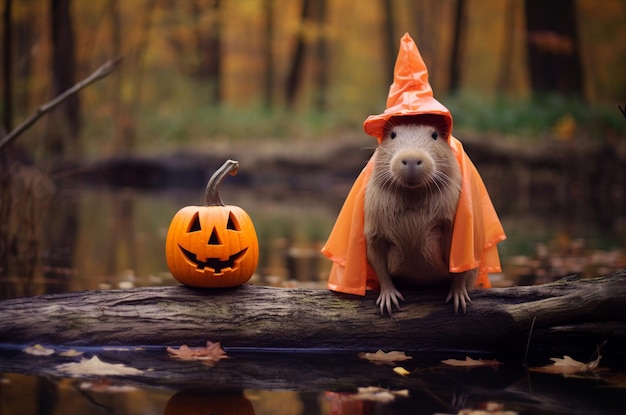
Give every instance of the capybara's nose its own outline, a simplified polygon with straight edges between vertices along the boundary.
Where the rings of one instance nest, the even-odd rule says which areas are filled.
[[[408,168],[410,169],[413,168],[420,166],[423,162],[424,161],[420,158],[413,158],[411,159],[405,159],[401,160],[402,164]]]

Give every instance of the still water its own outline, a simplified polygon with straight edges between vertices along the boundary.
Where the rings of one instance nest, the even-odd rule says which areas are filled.
[[[378,366],[353,356],[265,354],[261,356],[227,350],[232,358],[207,368],[198,363],[200,376],[191,386],[167,381],[166,365],[171,365],[164,350],[119,351],[103,350],[83,350],[85,356],[97,355],[113,363],[138,364],[162,369],[144,377],[90,376],[75,378],[47,374],[45,368],[60,358],[35,357],[16,350],[0,350],[0,360],[5,370],[14,362],[17,368],[0,374],[0,414],[290,414],[457,413],[463,409],[492,409],[492,413],[622,413],[626,403],[622,389],[626,378],[619,369],[613,373],[613,384],[594,374],[575,378],[527,373],[521,362],[512,362],[496,369],[487,368],[451,370],[438,364],[441,359],[465,356],[417,356],[405,367],[413,374],[406,378],[392,372],[392,366]],[[165,238],[171,218],[182,206],[202,204],[202,191],[180,190],[146,191],[73,187],[60,189],[39,216],[47,225],[42,227],[39,260],[26,277],[1,281],[4,298],[55,292],[177,284],[168,271],[164,256]],[[512,209],[499,213],[509,239],[499,245],[504,273],[493,278],[496,286],[543,282],[571,273],[598,275],[626,266],[626,219],[622,212],[602,222],[583,213],[539,211],[531,207],[527,209]],[[341,206],[342,198],[306,193],[287,198],[259,194],[249,189],[222,188],[223,201],[244,208],[254,221],[260,244],[260,262],[252,283],[263,285],[324,288],[330,264],[319,253]],[[250,361],[255,372],[271,377],[266,389],[247,388],[234,391],[207,389],[224,371],[248,374]],[[354,396],[356,386],[371,386],[408,391],[394,398],[378,394]],[[282,366],[301,368],[297,387],[280,375]],[[350,375],[342,384],[343,375],[354,373],[361,382],[355,385]],[[19,362],[32,366],[32,371],[21,370]]]

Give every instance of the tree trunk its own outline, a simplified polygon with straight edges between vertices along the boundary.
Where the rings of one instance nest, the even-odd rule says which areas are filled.
[[[3,71],[3,105],[2,128],[0,128],[0,135],[4,135],[12,130],[13,108],[13,59],[12,46],[13,42],[12,17],[12,0],[6,0],[3,16],[3,59],[2,69]]]
[[[515,23],[517,7],[515,2],[512,0],[505,0],[505,8],[503,42],[503,46],[501,50],[500,68],[496,85],[496,92],[501,96],[505,95],[510,85],[512,61],[513,61],[513,53],[514,37],[516,29]]]
[[[470,350],[503,353],[523,351],[530,337],[530,353],[557,347],[563,353],[581,348],[590,352],[608,339],[607,347],[622,351],[626,341],[626,268],[612,275],[590,279],[570,278],[546,285],[480,290],[472,292],[473,301],[466,315],[455,315],[451,304],[443,304],[444,292],[406,292],[402,309],[390,317],[381,317],[375,302],[378,293],[370,292],[364,297],[341,294],[325,290],[271,288],[247,285],[230,289],[208,290],[189,288],[185,286],[77,292],[0,301],[0,343],[21,344],[41,343],[84,346],[204,344],[208,339],[232,348],[352,351],[374,350],[378,349],[412,351]]]
[[[271,109],[274,104],[274,56],[273,52],[274,36],[274,0],[264,0],[263,5],[264,9],[265,21],[264,46],[265,66],[265,79],[263,87],[264,94],[263,95],[264,104],[267,109]]]
[[[75,44],[73,30],[73,24],[70,9],[71,0],[51,0],[51,21],[53,50],[52,59],[53,85],[53,93],[55,97],[75,84]],[[72,95],[59,109],[59,129],[46,142],[50,154],[56,156],[65,154],[70,148],[78,153],[78,137],[80,129],[80,101],[78,95]]]
[[[464,18],[465,10],[465,0],[457,0],[455,19],[453,30],[453,41],[451,55],[449,87],[449,91],[453,94],[458,92],[460,88],[462,65],[463,41],[463,35],[465,16]]]
[[[315,3],[315,16],[318,29],[318,34],[316,54],[316,86],[315,107],[317,111],[324,112],[327,108],[328,75],[329,69],[328,48],[326,24],[327,6],[327,0],[317,0]]]
[[[554,0],[550,1],[538,0],[526,0],[525,4],[528,47],[528,61],[531,84],[534,92],[539,93],[558,93],[566,95],[583,96],[582,68],[577,30],[576,5],[573,0]]]
[[[394,29],[393,5],[391,0],[383,0],[382,4],[384,19],[384,29],[383,27],[385,43],[383,41],[383,57],[385,64],[385,80],[390,80],[387,82],[392,82],[394,78],[394,68],[397,55],[399,39],[396,37]]]
[[[143,14],[141,13],[137,23],[142,29],[138,31],[139,35],[133,49],[126,52],[124,70],[114,76],[119,77],[119,102],[115,122],[115,136],[113,142],[113,150],[115,154],[127,154],[132,153],[136,145],[137,137],[137,120],[143,92],[145,63],[145,54],[149,43],[156,0],[149,0],[145,2]],[[123,31],[119,15],[115,17],[117,5],[111,4],[111,9],[113,22],[112,26],[119,25],[117,30]],[[126,90],[126,94],[122,94],[121,90]],[[113,34],[113,39],[118,35]]]
[[[311,0],[303,0],[302,4],[301,21],[301,29],[297,36],[296,46],[293,55],[288,75],[286,89],[286,102],[288,109],[292,109],[295,103],[297,95],[301,87],[304,64],[304,60],[306,55],[307,45],[303,29],[310,17]]]

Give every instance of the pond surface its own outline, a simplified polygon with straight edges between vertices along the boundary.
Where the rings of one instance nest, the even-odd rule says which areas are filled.
[[[0,350],[0,414],[164,414],[185,413],[290,414],[457,413],[462,409],[494,408],[495,413],[580,413],[621,414],[626,404],[623,391],[626,380],[621,361],[607,373],[590,373],[574,377],[528,373],[521,362],[509,362],[497,368],[442,368],[439,360],[466,356],[417,356],[404,366],[411,374],[405,377],[393,372],[393,366],[375,365],[351,355],[295,355],[241,352],[224,347],[231,358],[208,368],[198,362],[171,362],[163,348],[136,351],[84,350],[84,357],[99,356],[102,360],[144,369],[144,375],[67,377],[55,370],[55,365],[81,358],[31,356],[17,349]],[[177,284],[167,269],[164,254],[165,238],[170,220],[180,207],[203,204],[202,190],[139,191],[134,189],[71,187],[60,189],[47,207],[36,215],[42,222],[39,260],[28,268],[28,275],[1,281],[3,298],[54,292]],[[596,276],[626,266],[626,216],[622,211],[600,221],[586,211],[557,211],[529,206],[499,211],[508,239],[499,245],[504,273],[493,277],[495,286],[544,282],[572,273]],[[324,288],[330,263],[319,254],[343,201],[335,196],[305,193],[289,198],[259,194],[250,189],[226,186],[221,190],[224,202],[245,208],[254,222],[260,243],[260,263],[252,283],[262,285]],[[386,401],[388,394],[355,395],[357,386],[408,391]],[[176,383],[176,374],[189,371],[195,375],[191,384]],[[240,374],[239,383],[231,391],[226,384],[233,372]],[[255,378],[267,381],[265,388],[253,387]],[[590,350],[588,356],[576,357],[588,362],[595,351]],[[494,205],[500,205],[500,196],[494,196]]]

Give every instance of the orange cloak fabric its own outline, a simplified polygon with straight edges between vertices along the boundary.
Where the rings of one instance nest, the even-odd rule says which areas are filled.
[[[482,180],[472,162],[464,151],[461,143],[450,135],[450,145],[455,154],[463,178],[460,198],[456,213],[452,237],[449,270],[456,273],[472,269],[480,268],[476,286],[486,288],[491,286],[487,273],[502,271],[496,244],[505,239],[504,232]],[[331,290],[364,296],[366,290],[379,290],[378,278],[367,261],[365,236],[363,232],[365,187],[372,173],[375,159],[374,155],[357,178],[338,216],[336,223],[322,252],[333,261],[328,286]]]
[[[487,273],[502,271],[496,244],[506,238],[499,220],[480,175],[464,150],[460,142],[449,133],[447,140],[460,167],[462,179],[462,185],[453,228],[449,272],[456,273],[479,268],[476,286],[486,288],[491,286]],[[363,296],[368,289],[379,290],[378,278],[367,260],[365,236],[363,231],[364,219],[364,201],[365,189],[374,167],[376,154],[374,154],[356,180],[339,214],[333,229],[322,251],[333,263],[328,283],[328,289]],[[387,102],[387,108],[383,114],[368,117],[364,124],[365,131],[381,140],[387,123],[392,116],[435,115],[442,118],[450,132],[452,128],[452,118],[447,108],[434,99],[428,80],[426,68],[412,39],[406,33],[402,41]]]

